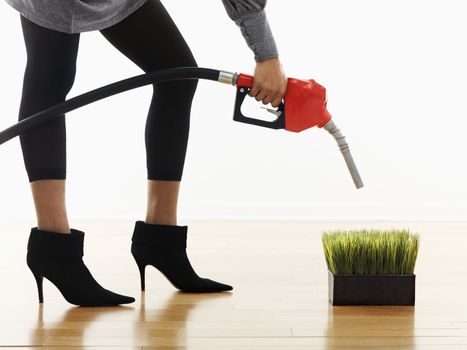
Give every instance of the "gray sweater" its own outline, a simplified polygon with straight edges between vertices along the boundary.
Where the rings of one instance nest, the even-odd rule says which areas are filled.
[[[103,29],[117,23],[135,11],[148,0],[5,0],[8,4],[17,10],[26,18],[44,27],[66,33],[77,33]],[[277,48],[264,11],[267,0],[222,0],[228,15],[239,27],[248,45],[253,50],[255,61],[261,61],[278,56]]]

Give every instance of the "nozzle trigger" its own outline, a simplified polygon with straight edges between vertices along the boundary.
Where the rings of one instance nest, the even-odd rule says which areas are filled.
[[[282,113],[282,111],[270,108],[265,107],[261,107],[261,108],[266,110],[268,112],[275,115],[275,116],[279,117]]]

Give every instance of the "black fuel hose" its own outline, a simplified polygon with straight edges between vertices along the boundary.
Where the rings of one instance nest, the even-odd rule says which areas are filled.
[[[143,74],[115,82],[101,87],[77,96],[32,115],[22,120],[8,128],[0,132],[0,145],[34,127],[37,125],[94,102],[120,93],[150,84],[158,83],[177,80],[196,79],[200,79],[216,81],[235,85],[238,74],[206,68],[190,67],[179,67],[154,71],[149,73]]]
[[[210,80],[233,85],[237,83],[238,74],[229,72],[206,68],[190,67],[179,67],[150,72],[115,82],[101,87],[77,96],[34,114],[20,121],[8,128],[0,132],[0,145],[36,126],[47,121],[61,116],[69,112],[102,99],[133,89],[151,84],[159,83],[178,80],[197,79]],[[329,132],[333,135],[337,142],[343,155],[356,187],[361,188],[363,184],[350,152],[347,144],[342,134],[331,120],[325,128]]]

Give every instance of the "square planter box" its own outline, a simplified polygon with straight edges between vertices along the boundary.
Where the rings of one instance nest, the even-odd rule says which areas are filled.
[[[415,303],[415,275],[334,275],[328,270],[328,284],[329,302],[333,305],[386,305],[413,306]]]

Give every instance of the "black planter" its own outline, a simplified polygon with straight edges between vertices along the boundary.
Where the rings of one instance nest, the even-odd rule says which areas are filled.
[[[329,302],[333,305],[387,305],[410,306],[415,305],[415,275],[345,275],[334,275],[328,270],[328,282]]]

